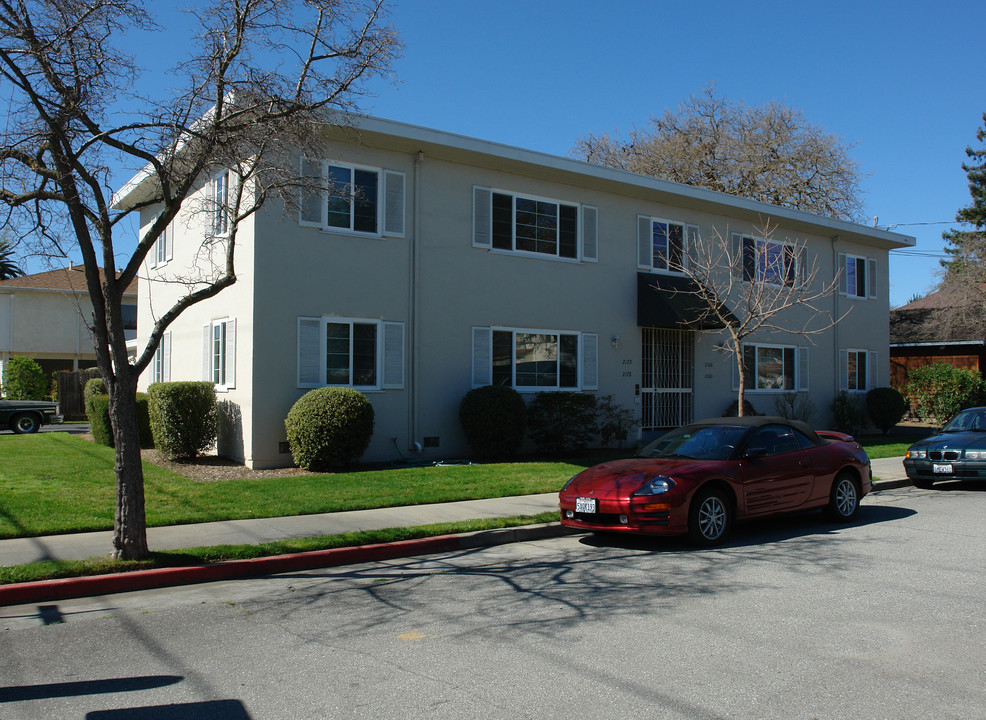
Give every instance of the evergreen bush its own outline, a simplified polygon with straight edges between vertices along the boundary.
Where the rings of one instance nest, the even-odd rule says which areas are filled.
[[[596,432],[596,399],[594,395],[571,392],[541,392],[536,394],[528,407],[528,421],[531,437],[540,452],[557,454],[585,448]]]
[[[841,390],[833,400],[831,406],[835,427],[838,431],[852,435],[859,434],[867,422],[865,405],[858,396]]]
[[[4,398],[12,400],[44,400],[49,390],[50,383],[42,368],[34,359],[25,357],[12,357],[6,362],[2,382]]]
[[[110,447],[114,446],[113,434],[109,416],[109,397],[105,390],[105,386],[102,378],[91,378],[83,388],[83,399],[86,416],[94,442]],[[149,411],[149,399],[146,393],[136,393],[136,404],[139,438],[142,449],[154,447],[153,435],[151,429]]]
[[[191,458],[208,449],[215,443],[217,434],[217,402],[214,383],[206,381],[176,381],[151,384],[148,389],[149,417],[154,446],[169,459]]]
[[[511,387],[489,385],[468,391],[460,403],[459,416],[463,431],[474,454],[483,458],[509,457],[517,453],[521,446],[527,429],[527,407],[521,395]]]
[[[352,388],[332,387],[322,387],[308,392],[299,399],[290,410],[285,421],[287,436],[294,462],[305,470],[324,471],[337,466],[350,464],[362,456],[369,444],[374,429],[374,413],[373,408],[366,396]]]
[[[907,411],[907,402],[903,395],[896,389],[888,387],[874,388],[867,392],[865,400],[867,412],[872,423],[885,434],[899,423]]]
[[[984,389],[982,376],[979,371],[968,370],[955,367],[943,362],[937,362],[930,365],[913,369],[908,372],[905,393],[910,397],[919,415],[923,418],[932,418],[939,424],[943,424],[962,408],[980,405],[983,401]]]

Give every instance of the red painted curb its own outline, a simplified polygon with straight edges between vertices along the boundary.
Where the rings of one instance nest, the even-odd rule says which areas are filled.
[[[0,585],[0,606],[109,594],[130,591],[264,575],[449,551],[460,550],[460,537],[455,535],[440,536],[387,543],[340,548],[226,562],[200,566],[166,568],[74,578],[68,578]]]

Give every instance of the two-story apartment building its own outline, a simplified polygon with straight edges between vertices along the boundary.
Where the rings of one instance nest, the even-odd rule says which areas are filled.
[[[638,414],[643,435],[701,417],[721,415],[737,395],[734,361],[723,349],[722,329],[687,324],[690,299],[673,290],[683,277],[667,260],[703,238],[721,237],[776,258],[782,268],[809,260],[817,265],[820,280],[840,278],[840,289],[825,300],[833,316],[847,319],[812,339],[781,332],[748,339],[747,397],[759,413],[773,413],[775,397],[786,392],[805,392],[817,408],[818,422],[829,422],[829,403],[840,388],[859,392],[888,382],[888,250],[914,244],[914,238],[586,163],[381,119],[356,119],[359,136],[327,126],[322,157],[295,157],[300,174],[324,177],[334,191],[306,195],[294,213],[272,202],[238,228],[237,283],[214,298],[189,309],[172,325],[143,381],[208,378],[217,384],[225,418],[218,451],[258,468],[291,464],[283,421],[292,404],[309,389],[325,385],[352,386],[364,392],[374,405],[377,425],[365,460],[391,460],[411,449],[428,459],[468,452],[458,419],[458,405],[468,389],[492,383],[510,385],[522,393],[563,390],[609,395]],[[139,287],[139,333],[183,290],[169,279],[190,276],[210,238],[224,231],[222,218],[199,219],[179,216],[149,260]],[[200,186],[201,197],[222,199],[229,181],[219,169]],[[141,215],[145,230],[155,215],[152,207]],[[775,229],[767,239],[761,229],[767,219]],[[140,193],[139,180],[127,192]]]

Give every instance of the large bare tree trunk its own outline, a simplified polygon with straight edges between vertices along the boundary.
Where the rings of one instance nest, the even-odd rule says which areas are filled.
[[[123,377],[118,377],[110,394],[110,414],[115,448],[116,506],[113,540],[113,558],[129,560],[145,558],[148,554],[146,531],[144,488],[136,405],[136,378],[124,370]]]

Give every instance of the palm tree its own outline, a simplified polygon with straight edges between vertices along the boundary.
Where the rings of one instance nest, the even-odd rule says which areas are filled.
[[[8,279],[25,275],[23,270],[18,266],[13,258],[13,250],[6,241],[0,240],[0,280]]]

